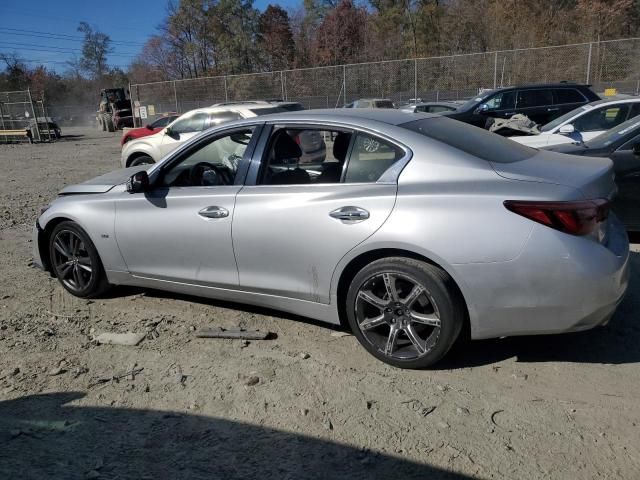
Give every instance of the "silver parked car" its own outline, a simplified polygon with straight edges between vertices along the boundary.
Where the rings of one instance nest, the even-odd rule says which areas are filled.
[[[473,338],[578,331],[608,322],[627,289],[629,246],[624,228],[607,207],[615,191],[611,160],[541,152],[463,123],[430,114],[411,115],[396,110],[346,109],[285,113],[237,121],[206,131],[151,166],[116,171],[68,188],[40,215],[34,230],[35,262],[56,276],[67,290],[80,298],[99,295],[111,284],[136,285],[269,307],[333,323],[348,325],[363,346],[376,357],[397,367],[418,368],[433,364],[446,354],[466,326]],[[297,135],[315,131],[325,141],[325,158],[305,164]]]

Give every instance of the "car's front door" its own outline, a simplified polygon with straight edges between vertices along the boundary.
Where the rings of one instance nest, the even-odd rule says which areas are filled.
[[[262,136],[267,137],[259,171],[252,165],[248,183],[237,196],[233,227],[233,238],[241,287],[252,291],[329,304],[331,278],[337,264],[344,255],[375,232],[387,220],[395,202],[397,187],[392,165],[399,165],[408,159],[409,152],[392,142],[367,132],[327,126],[275,125]],[[298,138],[310,130],[322,136],[326,145],[324,157],[312,163],[300,163],[302,153]]]
[[[189,140],[209,126],[210,121],[209,114],[204,112],[198,112],[178,120],[162,133],[162,137],[159,149],[161,158]]]
[[[539,89],[530,89],[518,90],[516,101],[516,109],[518,113],[523,114],[533,121],[540,124],[544,124],[559,116],[559,109],[553,105],[553,94],[551,89],[537,88]]]
[[[115,233],[120,250],[130,273],[136,276],[203,285],[238,286],[238,277],[231,236],[231,228],[236,196],[241,187],[242,169],[250,157],[259,127],[247,127],[210,135],[180,154],[157,173],[152,173],[152,186],[148,192],[130,194],[125,192],[116,202]]]

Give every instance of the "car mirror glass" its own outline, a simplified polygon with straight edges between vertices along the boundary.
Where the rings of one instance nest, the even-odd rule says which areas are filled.
[[[139,193],[143,192],[148,191],[149,187],[149,179],[148,175],[146,171],[141,171],[134,174],[127,180],[126,184],[126,188],[128,193]]]

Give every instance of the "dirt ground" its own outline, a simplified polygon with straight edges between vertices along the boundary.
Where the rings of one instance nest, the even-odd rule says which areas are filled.
[[[44,273],[31,267],[30,230],[38,212],[62,187],[118,168],[119,162],[118,136],[93,130],[68,129],[60,143],[36,145],[0,145],[0,420],[0,479],[102,479],[261,478],[294,479],[321,478],[518,479],[639,479],[640,471],[640,253],[633,253],[631,289],[609,326],[580,334],[518,338],[475,342],[457,349],[434,371],[403,371],[383,365],[365,352],[356,339],[315,322],[270,311],[153,291],[115,289],[108,297],[89,302],[72,297]],[[256,328],[276,333],[275,339],[245,343],[239,340],[197,339],[194,332],[211,326]],[[90,339],[100,332],[147,332],[147,337],[136,347],[96,345]]]

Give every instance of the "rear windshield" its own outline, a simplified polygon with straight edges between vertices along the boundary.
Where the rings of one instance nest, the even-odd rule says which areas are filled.
[[[282,108],[278,107],[266,107],[268,108],[251,109],[249,110],[258,116],[263,115],[286,112],[287,111]]]
[[[285,104],[281,104],[277,107],[284,109],[284,110],[293,112],[294,111],[303,111],[304,109],[303,105],[299,103],[287,103]]]
[[[408,129],[490,162],[499,163],[511,163],[529,158],[536,154],[537,150],[520,144],[509,139],[459,121],[442,117],[417,120],[399,125]]]

